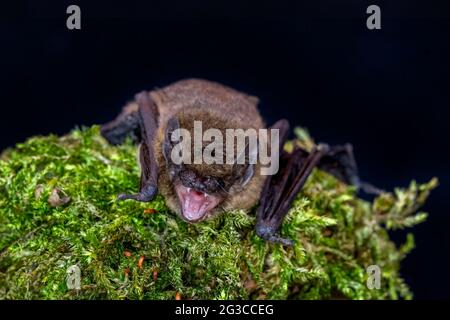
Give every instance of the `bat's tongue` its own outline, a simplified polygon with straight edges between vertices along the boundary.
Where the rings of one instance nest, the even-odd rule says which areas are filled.
[[[197,191],[193,189],[182,186],[177,188],[177,192],[180,200],[181,208],[183,217],[187,220],[191,222],[195,222],[200,220],[205,217],[208,212],[216,206],[219,202],[217,198],[211,195],[201,192]]]

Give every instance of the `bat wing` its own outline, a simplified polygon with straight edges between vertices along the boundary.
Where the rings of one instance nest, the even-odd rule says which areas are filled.
[[[101,133],[111,144],[119,144],[123,142],[127,136],[134,136],[140,143],[140,156],[141,172],[140,191],[136,194],[119,194],[118,200],[132,199],[138,201],[147,202],[152,200],[157,192],[157,187],[158,169],[155,154],[153,139],[156,137],[158,112],[156,105],[147,92],[143,91],[135,96],[139,108],[133,109],[129,108],[125,108],[121,114],[114,120],[102,126]]]
[[[315,167],[328,172],[344,182],[349,184],[353,184],[359,187],[360,185],[356,163],[353,154],[352,146],[348,144],[341,146],[335,146],[331,147],[325,144],[320,144],[314,148],[309,152],[297,146],[293,152],[289,153],[282,148],[287,138],[289,127],[289,123],[285,120],[280,120],[271,127],[280,130],[280,148],[281,152],[278,172],[274,175],[267,178],[261,194],[261,201],[257,211],[257,217],[256,234],[267,241],[279,243],[289,246],[293,244],[293,240],[282,238],[278,233],[283,220],[288,212],[294,199],[303,186],[314,168]]]

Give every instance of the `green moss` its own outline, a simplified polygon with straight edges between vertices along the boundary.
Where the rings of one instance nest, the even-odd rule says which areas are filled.
[[[323,172],[315,171],[298,197],[282,229],[282,235],[297,241],[293,249],[267,243],[257,237],[254,231],[255,218],[253,212],[235,211],[196,225],[189,225],[171,214],[160,195],[151,203],[144,204],[131,201],[116,202],[116,195],[121,192],[134,192],[138,185],[139,174],[136,159],[136,147],[129,142],[119,147],[111,147],[100,137],[98,126],[74,131],[65,137],[34,137],[4,153],[0,162],[0,299],[174,299],[178,292],[183,299],[297,298],[304,299],[339,298],[362,299],[382,299],[411,298],[411,293],[399,274],[400,262],[414,246],[413,235],[408,235],[405,245],[398,247],[389,239],[388,229],[409,227],[424,220],[427,214],[415,212],[438,182],[434,179],[420,186],[413,182],[408,188],[385,194],[371,203],[358,199],[353,188],[342,184]],[[370,265],[378,265],[382,270],[381,288],[370,290],[366,285],[368,275],[365,268]],[[66,283],[67,269],[75,264],[81,269],[81,290],[69,289]],[[298,139],[285,146],[290,149],[295,142],[310,147],[313,142],[304,130],[296,129]],[[70,196],[70,202],[63,204],[48,200],[55,189],[61,197]],[[150,208],[156,209],[157,213],[148,214]],[[139,264],[141,255],[145,260]]]

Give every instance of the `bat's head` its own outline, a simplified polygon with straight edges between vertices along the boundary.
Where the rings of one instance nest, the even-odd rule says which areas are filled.
[[[178,119],[172,118],[168,123],[165,133],[162,149],[166,165],[166,170],[172,185],[176,200],[175,200],[177,208],[182,219],[188,222],[193,223],[204,220],[222,211],[229,204],[229,200],[242,191],[254,175],[254,164],[226,164],[225,157],[223,163],[206,163],[204,158],[199,162],[194,160],[194,139],[189,142],[182,143],[186,136],[179,136],[176,129],[184,129],[193,139],[194,135],[192,125],[185,122],[180,124]],[[192,157],[186,158],[186,153],[180,152],[184,148],[190,149]],[[202,155],[209,143],[203,141],[201,145]],[[217,148],[211,154],[216,157],[221,151]],[[177,157],[183,153],[183,157]],[[224,153],[219,156],[224,157]]]

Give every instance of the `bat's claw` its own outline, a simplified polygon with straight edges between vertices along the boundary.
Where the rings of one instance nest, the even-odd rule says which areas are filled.
[[[359,188],[365,192],[365,193],[375,195],[377,196],[382,194],[385,193],[386,193],[386,191],[378,188],[369,183],[362,181],[361,181],[359,185]]]
[[[290,247],[294,245],[294,244],[293,240],[285,238],[283,238],[277,235],[272,235],[266,240],[273,243],[278,243],[284,246],[286,246]]]
[[[124,200],[130,199],[141,202],[148,202],[152,200],[154,200],[153,199],[157,193],[157,188],[153,186],[149,186],[149,187],[142,189],[140,193],[134,194],[127,194],[123,193],[118,195],[117,200],[121,201]]]
[[[269,227],[261,224],[258,224],[256,228],[256,232],[258,236],[267,241],[274,243],[278,243],[285,246],[293,246],[294,242],[290,239],[283,238],[277,234],[274,228]]]

